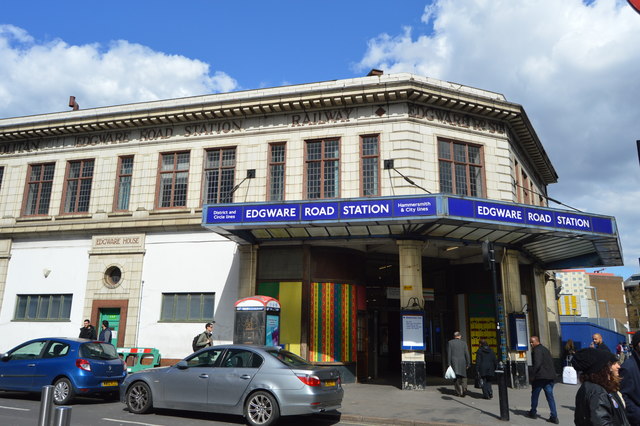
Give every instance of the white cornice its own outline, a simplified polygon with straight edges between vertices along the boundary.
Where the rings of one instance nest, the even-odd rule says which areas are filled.
[[[509,102],[500,94],[457,84],[411,74],[390,74],[384,75],[218,94],[65,112],[4,119],[0,121],[0,143],[4,142],[138,127],[175,124],[229,118],[259,116],[320,109],[338,108],[370,104],[382,104],[404,102],[435,106],[477,116],[503,121],[510,127],[546,183],[557,182],[557,175],[521,105]]]

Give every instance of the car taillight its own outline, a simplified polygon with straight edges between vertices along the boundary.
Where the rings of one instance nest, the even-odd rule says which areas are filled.
[[[90,363],[86,360],[81,358],[77,359],[76,360],[76,366],[81,369],[87,371],[91,371],[91,367]]]
[[[318,377],[310,375],[304,374],[296,374],[297,377],[305,384],[309,386],[320,386],[321,384],[320,380]]]

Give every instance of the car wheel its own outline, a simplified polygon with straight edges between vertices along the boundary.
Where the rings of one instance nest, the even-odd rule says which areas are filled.
[[[248,424],[254,426],[267,426],[276,422],[280,416],[278,404],[274,397],[270,393],[263,391],[259,391],[250,395],[245,404],[244,411],[245,418]]]
[[[75,394],[71,382],[66,378],[60,378],[54,383],[53,400],[55,404],[60,405],[64,405],[69,403],[73,398]]]
[[[141,414],[147,413],[152,407],[152,394],[148,385],[144,382],[138,381],[130,386],[126,393],[126,403],[130,413]]]

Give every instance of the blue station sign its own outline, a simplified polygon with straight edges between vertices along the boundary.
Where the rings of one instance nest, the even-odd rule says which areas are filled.
[[[212,204],[206,205],[203,211],[203,226],[247,226],[267,223],[276,225],[318,223],[330,223],[367,221],[383,222],[426,218],[453,217],[465,218],[485,222],[497,222],[514,225],[551,228],[582,232],[590,232],[615,235],[615,226],[612,218],[537,207],[518,204],[500,203],[480,199],[464,198],[441,194],[432,196],[371,198],[365,199],[335,200],[283,203]]]
[[[428,216],[436,215],[436,197],[419,197],[417,198],[384,198],[360,200],[340,200],[278,204],[211,205],[207,205],[204,211],[205,225],[224,224],[281,223],[297,223],[321,221],[326,222],[388,219],[397,217]]]
[[[496,203],[472,199],[448,198],[448,210],[449,216],[453,216],[524,225],[547,227],[585,232],[592,232],[608,234],[614,234],[614,228],[611,218],[580,214],[575,214],[568,211],[544,209],[520,205]]]

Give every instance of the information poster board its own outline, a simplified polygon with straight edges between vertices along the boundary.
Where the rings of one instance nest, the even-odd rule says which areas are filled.
[[[529,340],[526,319],[526,315],[523,313],[509,313],[509,320],[511,343],[511,349],[517,351],[526,351],[529,346]]]
[[[402,327],[402,333],[401,350],[426,350],[426,346],[424,338],[424,311],[404,311],[401,313],[402,317],[401,325]]]

